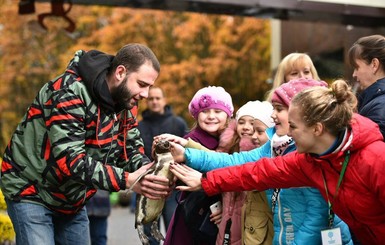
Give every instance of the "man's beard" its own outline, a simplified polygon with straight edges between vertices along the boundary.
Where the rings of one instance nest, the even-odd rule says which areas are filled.
[[[127,83],[127,77],[126,77],[117,88],[113,89],[111,92],[111,96],[113,100],[115,103],[115,108],[123,109],[127,109],[128,110],[132,109],[134,105],[131,105],[130,102],[132,98],[132,94],[126,85]]]

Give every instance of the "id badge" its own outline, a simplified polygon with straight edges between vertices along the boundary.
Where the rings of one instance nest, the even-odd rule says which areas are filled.
[[[330,229],[323,230],[321,231],[322,241],[322,245],[342,245],[342,242],[341,231],[339,227]]]

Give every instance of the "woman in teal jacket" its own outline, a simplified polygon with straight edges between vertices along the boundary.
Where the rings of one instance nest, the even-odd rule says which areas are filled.
[[[273,212],[274,224],[274,237],[273,244],[321,244],[321,230],[328,228],[328,206],[318,190],[314,188],[306,187],[302,188],[272,189],[266,190],[266,195]],[[284,155],[295,150],[294,141],[286,135],[289,129],[288,123],[287,110],[291,100],[295,94],[303,90],[312,86],[327,86],[326,83],[313,80],[308,80],[300,79],[291,81],[282,85],[274,92],[272,102],[273,102],[274,110],[272,117],[277,125],[273,128],[267,129],[269,141],[261,147],[250,151],[231,154],[206,152],[188,148],[185,151],[186,164],[191,167],[202,172],[207,172],[214,169],[255,161],[263,157],[274,157],[280,155]],[[345,223],[335,216],[334,223],[336,227],[340,227],[343,241],[344,244],[352,244],[349,229]]]

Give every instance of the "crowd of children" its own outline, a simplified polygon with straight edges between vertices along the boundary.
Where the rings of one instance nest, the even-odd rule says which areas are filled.
[[[274,109],[269,113],[255,105],[249,112],[245,113],[245,108],[255,102],[249,102],[238,110],[236,117],[221,134],[216,136],[219,141],[216,153],[205,150],[198,144],[185,142],[170,135],[158,136],[174,142],[174,159],[187,165],[174,165],[174,173],[189,187],[177,186],[181,190],[193,190],[202,188],[208,195],[222,193],[223,209],[216,244],[321,244],[325,242],[337,242],[334,244],[379,244],[385,241],[381,229],[385,224],[385,216],[382,196],[384,192],[381,177],[385,172],[383,157],[378,156],[377,163],[369,162],[373,157],[366,156],[368,151],[360,148],[367,147],[375,149],[382,146],[385,121],[385,108],[382,103],[385,99],[385,38],[379,34],[358,39],[349,51],[350,62],[354,70],[353,76],[360,87],[358,98],[358,113],[373,120],[376,124],[372,124],[356,113],[357,109],[356,96],[345,81],[339,79],[330,85],[320,80],[310,56],[303,53],[291,53],[283,59],[277,69],[272,90],[267,94],[266,101],[258,103],[272,103]],[[264,123],[261,135],[267,137],[257,145],[251,135],[257,133],[258,117],[263,113],[272,117],[274,125]],[[368,135],[368,139],[357,142],[366,129],[356,129],[365,124],[375,132]],[[358,201],[354,194],[361,197],[363,193],[357,194],[354,187],[367,189],[366,201]],[[250,208],[251,193],[258,193],[262,201]],[[260,219],[254,219],[252,224],[247,221],[254,215],[249,210],[255,211],[261,208]],[[255,234],[263,229],[258,238],[249,236],[251,225]],[[354,175],[356,171],[365,174],[366,179]],[[369,204],[375,209],[369,211],[369,207],[362,204]],[[269,222],[274,226],[273,232],[269,226]],[[343,160],[351,163],[346,167]],[[234,165],[241,165],[233,168],[225,168]],[[348,197],[356,200],[350,203]],[[250,133],[251,124],[254,132]],[[339,166],[332,165],[337,161]],[[361,171],[362,167],[369,168]],[[243,164],[257,161],[257,163]]]

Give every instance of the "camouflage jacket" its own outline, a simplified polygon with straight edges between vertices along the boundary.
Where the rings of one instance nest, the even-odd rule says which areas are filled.
[[[80,75],[79,60],[89,52],[77,51],[64,73],[43,86],[15,131],[5,151],[1,171],[0,186],[6,198],[17,201],[37,202],[55,211],[62,213],[75,213],[84,206],[85,202],[99,189],[114,191],[125,189],[128,173],[136,170],[149,159],[144,156],[143,143],[138,130],[136,117],[137,107],[130,110],[123,110],[118,112],[105,110],[104,101],[99,101],[92,96],[95,91],[90,92],[93,81],[85,81]],[[101,73],[109,68],[111,57],[100,52],[104,65],[101,69],[82,71],[90,73]],[[105,83],[105,76],[99,81]]]

